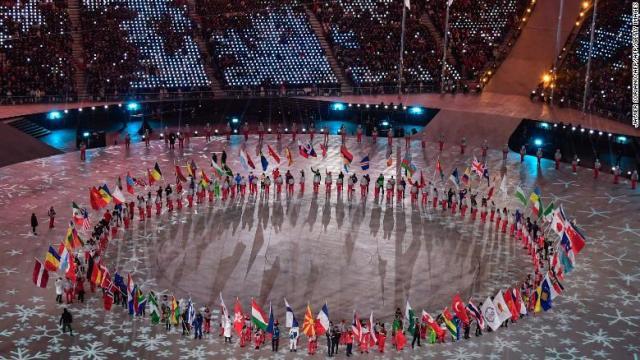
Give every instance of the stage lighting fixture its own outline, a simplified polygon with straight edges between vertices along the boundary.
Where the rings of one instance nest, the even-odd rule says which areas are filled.
[[[84,138],[88,138],[90,135],[90,133],[88,132],[84,132],[83,135]]]
[[[420,115],[424,113],[424,110],[420,107],[410,107],[408,111],[409,111],[410,114],[415,115]]]
[[[382,126],[389,126],[389,122],[387,121],[383,121],[382,124]]]
[[[345,105],[342,103],[334,103],[331,105],[331,109],[335,111],[341,111],[345,110]]]
[[[57,111],[52,111],[47,114],[47,118],[50,120],[58,120],[62,118],[62,116],[61,112]]]
[[[537,138],[534,141],[534,145],[540,147],[538,146],[542,146],[543,145],[543,141],[541,139]]]
[[[234,124],[239,122],[239,119],[235,117],[231,119],[231,122],[234,123]]]
[[[127,104],[127,110],[132,111],[138,111],[140,107],[141,106],[137,103],[135,102],[131,102]]]
[[[549,128],[549,124],[545,122],[541,122],[543,123],[540,123],[540,127],[547,129]]]

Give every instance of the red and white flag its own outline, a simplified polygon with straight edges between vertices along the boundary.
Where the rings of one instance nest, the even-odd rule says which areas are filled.
[[[49,278],[48,272],[40,261],[36,259],[35,265],[33,273],[33,281],[35,285],[41,288],[46,288],[48,282],[48,278]]]
[[[236,300],[234,308],[234,315],[233,326],[238,336],[240,336],[241,335],[244,323],[244,319],[243,317],[241,305],[238,298],[236,298]]]

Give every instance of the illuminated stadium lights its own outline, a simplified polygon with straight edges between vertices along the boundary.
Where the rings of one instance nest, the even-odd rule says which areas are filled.
[[[82,112],[84,110],[82,108],[78,108],[78,112]]]
[[[131,102],[127,104],[127,110],[132,111],[138,111],[140,109],[140,105],[138,103],[134,102]]]
[[[237,135],[238,131],[237,129],[236,129],[234,129],[234,133],[236,133]]]
[[[237,117],[233,117],[231,120],[231,122],[235,124],[239,122],[239,119]]]
[[[93,106],[92,105],[91,110],[95,110],[96,108],[97,107]]]
[[[341,111],[345,110],[346,107],[345,106],[343,103],[334,103],[331,105],[331,109],[335,111]]]
[[[47,118],[50,120],[58,120],[62,118],[62,116],[61,112],[57,111],[52,111],[47,114]]]
[[[410,107],[408,111],[409,111],[410,114],[415,115],[420,115],[424,113],[424,111],[421,107],[417,107],[413,106],[415,107]]]
[[[218,129],[215,129],[214,132],[216,134],[218,134]]]
[[[537,137],[534,141],[534,145],[539,147],[543,145],[543,143],[542,139],[538,138]]]
[[[590,135],[594,133],[594,130],[590,129],[592,130],[589,130],[589,133]]]
[[[64,114],[68,114],[69,111],[67,110],[69,109],[65,109],[64,112]]]
[[[389,122],[387,121],[383,121],[382,124],[382,126],[389,126]]]
[[[83,132],[83,136],[84,138],[88,138],[90,135],[90,133],[88,132]]]

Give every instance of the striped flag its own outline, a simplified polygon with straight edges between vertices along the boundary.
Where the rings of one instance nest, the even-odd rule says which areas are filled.
[[[369,155],[366,155],[360,162],[360,166],[362,170],[368,170],[369,168]]]
[[[43,265],[39,260],[35,259],[35,265],[33,273],[33,281],[35,285],[41,288],[45,288],[47,287],[48,277],[49,277],[47,269]]]

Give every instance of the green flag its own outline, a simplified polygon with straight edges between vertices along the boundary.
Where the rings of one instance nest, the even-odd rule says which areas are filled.
[[[525,207],[527,204],[527,199],[524,192],[520,186],[518,185],[516,188],[515,196]]]
[[[153,291],[149,291],[151,292],[148,295],[148,301],[150,308],[150,316],[153,324],[158,324],[160,321],[160,312],[159,310],[157,297]]]
[[[414,330],[415,326],[415,322],[416,318],[414,310],[412,309],[410,304],[408,300],[407,300],[405,308],[405,317],[407,326],[407,330],[408,330],[410,334],[412,334]]]
[[[550,221],[553,219],[553,214],[555,207],[553,203],[551,203],[544,209],[543,214],[543,216],[545,220]]]

